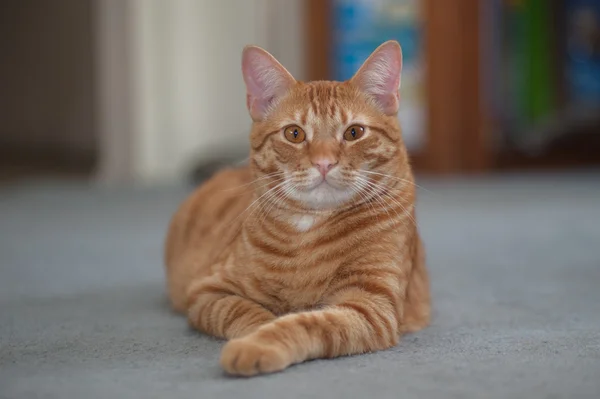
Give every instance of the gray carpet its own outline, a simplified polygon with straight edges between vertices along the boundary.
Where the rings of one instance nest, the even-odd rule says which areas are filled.
[[[165,303],[161,258],[162,238],[171,213],[187,191],[183,188],[140,189],[132,188],[110,189],[55,182],[40,182],[0,189],[0,397],[5,398],[305,398],[314,397],[337,398],[600,398],[600,175],[582,175],[505,177],[488,180],[422,181],[429,191],[421,191],[419,215],[428,254],[433,285],[435,316],[431,328],[403,339],[398,347],[379,353],[297,365],[282,373],[250,379],[227,378],[217,366],[221,342],[189,330],[184,319],[171,313]]]

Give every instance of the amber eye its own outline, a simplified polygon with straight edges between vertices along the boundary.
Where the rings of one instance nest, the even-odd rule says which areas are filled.
[[[363,136],[365,130],[363,126],[357,125],[352,125],[345,131],[344,136],[343,136],[346,141],[353,141],[358,139]]]
[[[299,127],[294,125],[295,126],[290,126],[286,128],[285,127],[284,134],[287,140],[293,143],[301,143],[305,140],[306,136],[304,131]]]

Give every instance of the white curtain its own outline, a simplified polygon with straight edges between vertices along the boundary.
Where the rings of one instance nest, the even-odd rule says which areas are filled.
[[[182,178],[196,162],[226,153],[246,153],[250,120],[245,109],[245,92],[240,67],[241,51],[245,44],[256,44],[267,48],[299,77],[303,79],[302,0],[98,0],[99,64],[99,118],[101,138],[104,142],[99,175],[104,180],[132,180],[144,182],[165,181]]]

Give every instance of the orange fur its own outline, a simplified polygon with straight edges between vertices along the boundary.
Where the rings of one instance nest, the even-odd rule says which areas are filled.
[[[424,261],[424,253],[414,218],[414,183],[394,106],[395,96],[385,97],[385,108],[363,89],[358,78],[345,82],[291,82],[273,103],[266,104],[249,89],[248,105],[254,120],[250,137],[250,167],[220,172],[194,192],[175,214],[168,233],[165,257],[169,296],[174,308],[187,314],[190,324],[204,333],[231,340],[223,347],[221,363],[226,372],[241,375],[274,372],[308,359],[340,356],[384,349],[396,345],[400,334],[426,327],[430,317],[429,283]],[[288,125],[297,125],[306,132],[306,141],[298,144],[287,141],[282,132]],[[324,158],[333,165],[330,181],[314,186],[321,178],[313,165]],[[355,123],[365,127],[364,137],[347,143],[342,137],[344,131]],[[282,79],[290,79],[279,64],[273,64]]]

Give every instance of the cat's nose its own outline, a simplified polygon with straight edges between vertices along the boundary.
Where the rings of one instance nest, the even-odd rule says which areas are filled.
[[[324,158],[325,159],[319,159],[312,162],[314,166],[318,169],[322,176],[325,177],[328,172],[337,164],[336,160]]]

